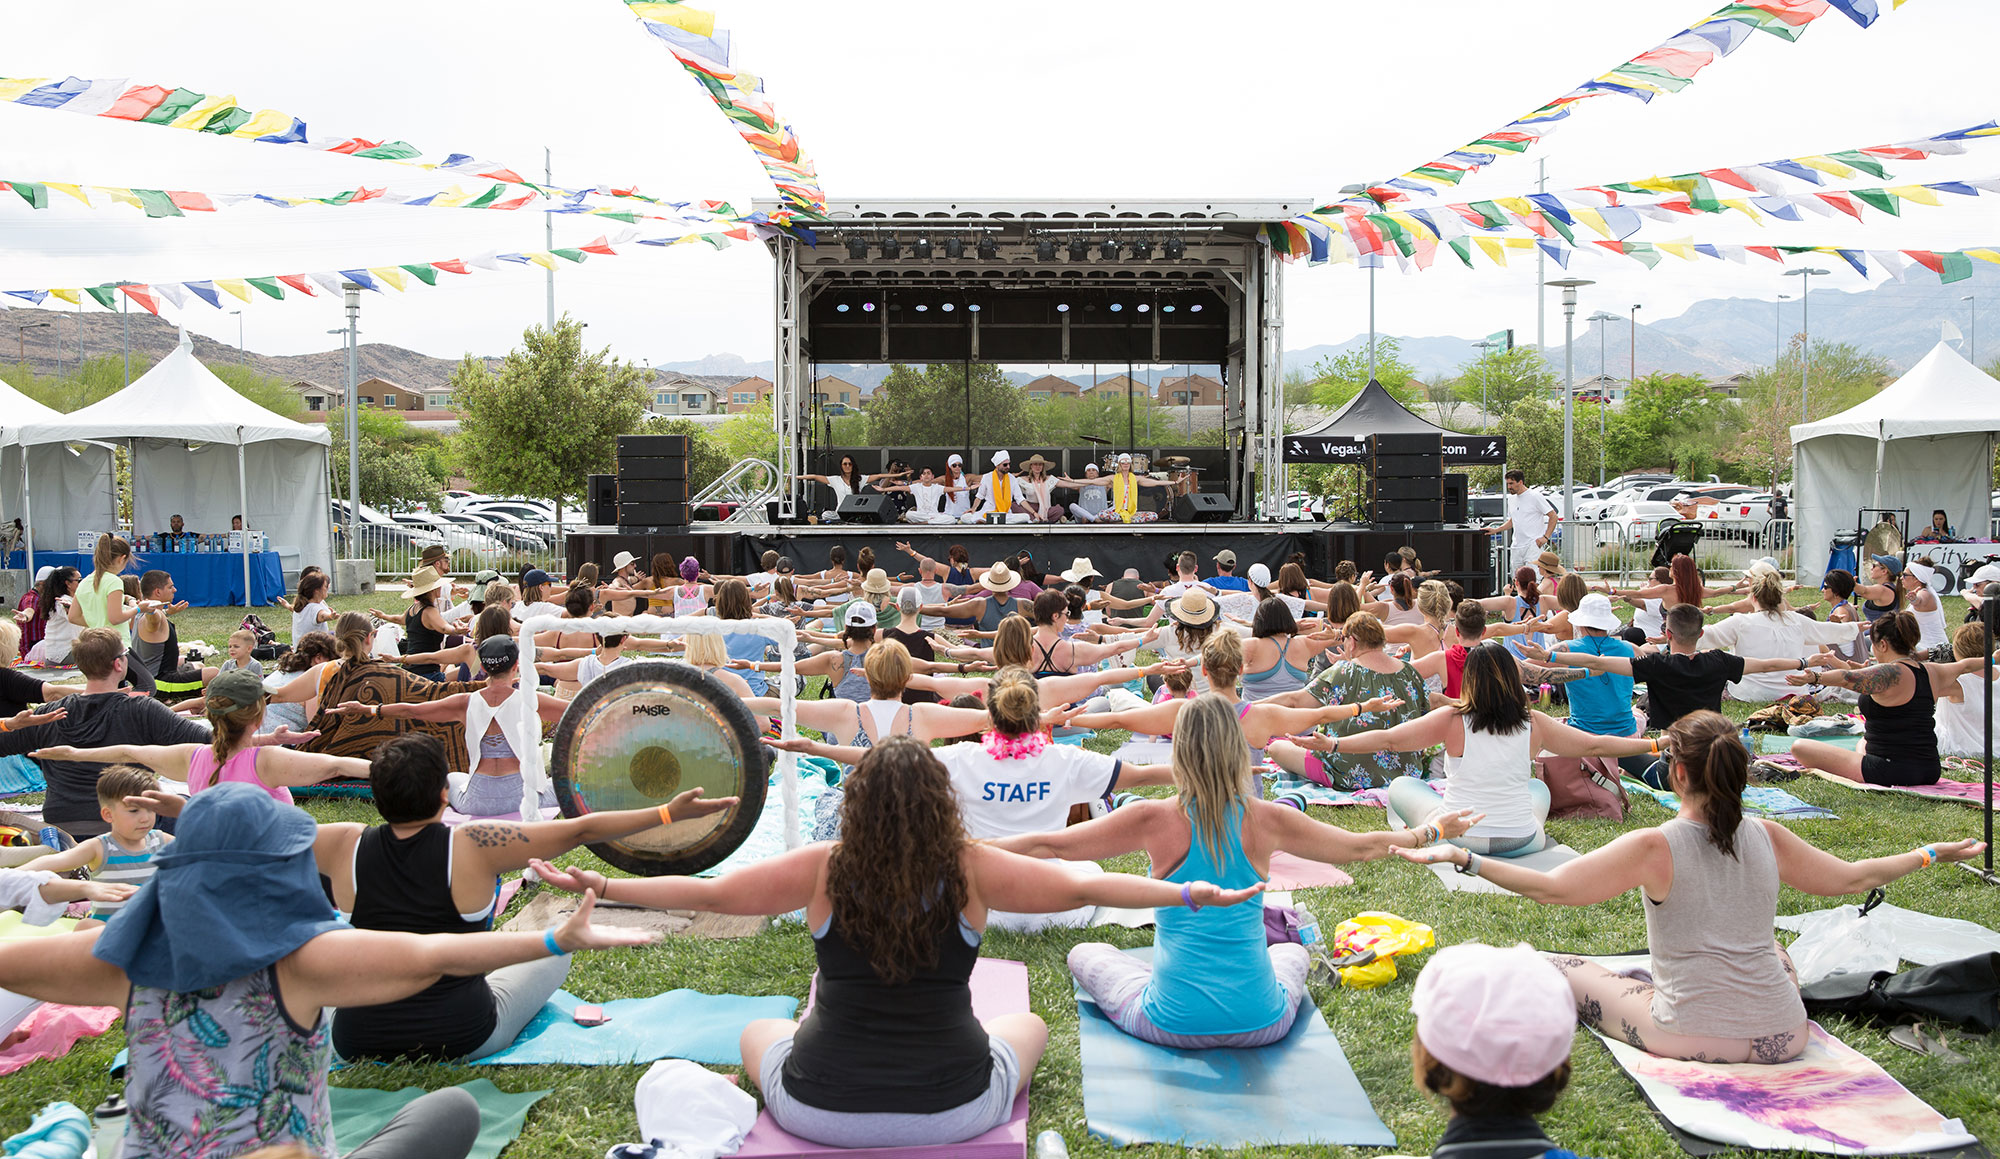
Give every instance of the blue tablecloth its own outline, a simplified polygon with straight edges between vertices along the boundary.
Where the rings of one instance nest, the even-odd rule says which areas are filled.
[[[148,553],[127,568],[125,574],[137,575],[149,570],[165,570],[174,577],[177,599],[202,607],[243,605],[244,557],[236,554],[204,554]],[[275,597],[286,593],[278,552],[262,552],[249,555],[253,605],[267,605]],[[35,554],[36,567],[70,565],[86,576],[93,569],[92,557],[80,553],[38,550]],[[17,550],[9,558],[8,567],[16,570],[26,568],[26,552]]]

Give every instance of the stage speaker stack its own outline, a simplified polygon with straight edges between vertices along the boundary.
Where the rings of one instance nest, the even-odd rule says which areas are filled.
[[[1447,525],[1458,525],[1467,523],[1469,518],[1468,496],[1469,492],[1469,477],[1463,473],[1450,473],[1442,476],[1443,485],[1443,519]]]
[[[1369,518],[1378,527],[1417,530],[1438,529],[1444,524],[1444,483],[1442,477],[1442,439],[1440,435],[1379,433],[1369,436]]]
[[[587,517],[592,526],[613,527],[618,521],[618,490],[616,474],[592,474],[587,477]]]
[[[689,526],[690,518],[687,464],[689,445],[686,435],[621,435],[617,447],[617,526],[622,533],[645,533],[664,530],[679,531]]]
[[[840,502],[837,512],[841,521],[847,523],[880,525],[899,522],[899,514],[889,495],[876,493],[851,494]]]

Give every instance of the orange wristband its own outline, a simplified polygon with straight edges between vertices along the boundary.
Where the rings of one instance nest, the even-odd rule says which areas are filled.
[[[1660,742],[1656,739],[1649,740],[1650,748],[1650,753],[1656,755],[1661,752]]]
[[[668,805],[663,804],[658,807],[658,814],[663,825],[671,825],[673,821]]]

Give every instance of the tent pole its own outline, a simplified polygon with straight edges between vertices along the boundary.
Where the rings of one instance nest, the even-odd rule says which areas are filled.
[[[1878,442],[1872,501],[1874,506],[1879,507],[1881,500],[1881,485],[1886,449],[1886,420],[1878,420]]]
[[[25,544],[27,573],[31,585],[36,570],[31,497],[29,490],[28,449],[27,444],[21,444],[21,484],[23,508],[23,536]]]
[[[243,428],[240,424],[237,428],[237,456],[239,472],[239,509],[244,515],[244,527],[240,541],[245,589],[243,598],[246,609],[252,606],[250,550],[244,446],[243,439]]]

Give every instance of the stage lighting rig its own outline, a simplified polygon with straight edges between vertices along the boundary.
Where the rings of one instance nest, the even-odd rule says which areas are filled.
[[[1163,246],[1163,256],[1168,260],[1181,260],[1185,254],[1185,243],[1179,236],[1167,238]]]
[[[977,243],[977,255],[981,260],[990,261],[997,257],[998,249],[997,241],[989,234],[982,234]],[[1043,260],[1053,260],[1053,243],[1050,242],[1047,256],[1043,258],[1038,244],[1038,259]]]
[[[928,259],[932,257],[933,249],[933,243],[926,237],[919,237],[912,245],[913,256],[918,259]]]
[[[1099,246],[1099,254],[1101,259],[1107,261],[1115,261],[1119,256],[1120,246],[1115,238],[1108,238]]]
[[[944,245],[945,257],[955,260],[961,258],[963,253],[963,240],[954,236],[945,240]]]
[[[851,235],[845,239],[848,255],[852,259],[861,260],[867,257],[868,250],[866,238]]]
[[[880,256],[886,260],[895,260],[900,257],[901,247],[901,242],[894,234],[883,236],[879,244]]]
[[[1044,237],[1036,241],[1035,246],[1036,257],[1038,262],[1053,262],[1056,257],[1056,243],[1051,239]],[[990,239],[981,238],[981,254],[984,258],[986,249],[990,246]]]
[[[1068,244],[1068,257],[1073,262],[1081,262],[1087,260],[1089,255],[1089,244],[1087,240],[1081,237],[1073,237]]]
[[[1147,260],[1151,258],[1154,243],[1150,239],[1140,238],[1130,243],[1132,257],[1139,260]]]

